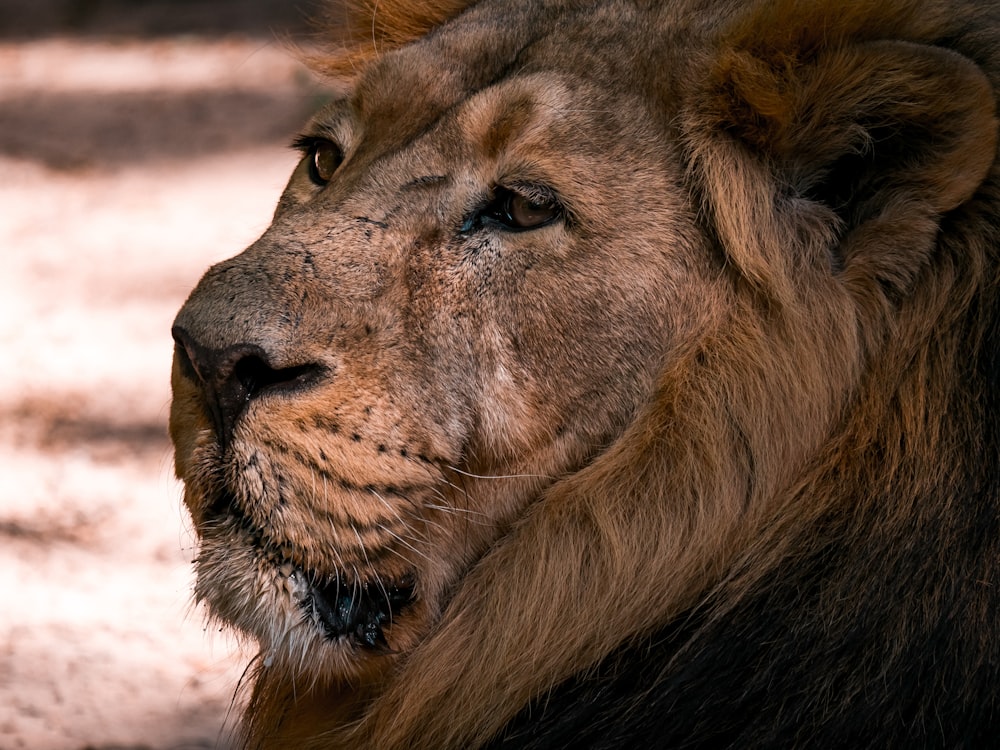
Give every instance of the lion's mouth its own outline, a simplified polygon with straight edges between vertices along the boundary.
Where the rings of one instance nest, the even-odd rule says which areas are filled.
[[[388,645],[383,629],[408,606],[414,602],[415,578],[412,572],[390,580],[380,578],[373,573],[373,580],[362,580],[337,572],[327,574],[305,569],[291,559],[288,545],[278,543],[243,513],[234,497],[226,496],[217,503],[216,507],[224,506],[226,519],[243,532],[260,560],[271,566],[281,575],[296,579],[302,586],[298,602],[303,614],[303,619],[319,627],[330,641],[345,639],[355,644],[372,649],[387,649]]]
[[[387,585],[380,583],[343,583],[338,576],[323,586],[312,585],[309,596],[303,602],[308,614],[320,623],[327,636],[332,639],[346,637],[368,648],[384,648],[388,646],[383,631],[383,626],[392,621],[392,617],[412,602],[414,590],[412,578]]]

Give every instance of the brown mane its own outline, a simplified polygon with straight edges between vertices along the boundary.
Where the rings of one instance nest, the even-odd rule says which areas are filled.
[[[347,0],[331,7],[321,23],[324,30],[318,35],[322,45],[327,51],[321,54],[306,55],[306,61],[317,73],[334,78],[349,77],[355,74],[366,64],[379,55],[400,47],[423,36],[475,3],[476,0]]]

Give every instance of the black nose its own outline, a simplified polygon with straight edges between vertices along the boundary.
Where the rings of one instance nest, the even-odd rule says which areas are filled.
[[[204,395],[223,450],[231,442],[233,430],[249,402],[266,391],[289,390],[304,386],[315,378],[324,368],[317,364],[307,364],[277,369],[268,364],[267,352],[257,344],[236,344],[219,349],[203,346],[182,327],[174,325],[172,332],[182,371],[199,385]]]

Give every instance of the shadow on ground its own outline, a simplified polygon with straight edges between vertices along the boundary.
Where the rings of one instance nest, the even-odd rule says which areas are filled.
[[[209,35],[225,35],[240,34],[271,39],[277,34],[302,34],[310,30],[312,21],[320,15],[323,4],[315,0],[1,0],[0,5],[0,39],[23,40],[58,34],[80,37],[158,37],[188,34]]]
[[[53,170],[68,171],[91,168],[114,169],[162,159],[190,159],[226,151],[289,141],[316,106],[318,100],[303,85],[303,91],[217,90],[130,92],[121,94],[59,93],[32,92],[12,97],[0,97],[0,155],[35,161]]]

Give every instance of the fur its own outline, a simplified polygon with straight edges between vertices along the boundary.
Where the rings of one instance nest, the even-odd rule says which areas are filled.
[[[463,748],[984,747],[1000,738],[1000,280],[996,92],[1000,77],[1000,5],[919,0],[728,0],[481,3],[362,4],[350,28],[370,30],[316,64],[349,79],[344,96],[316,116],[300,141],[305,152],[266,234],[243,254],[208,271],[177,317],[171,424],[178,470],[201,541],[196,592],[213,616],[250,634],[262,648],[242,728],[247,747]],[[507,192],[553,208],[552,221],[511,230],[490,209]],[[315,591],[334,588],[368,639],[333,632]],[[334,143],[343,161],[327,184],[308,166],[316,143]]]

